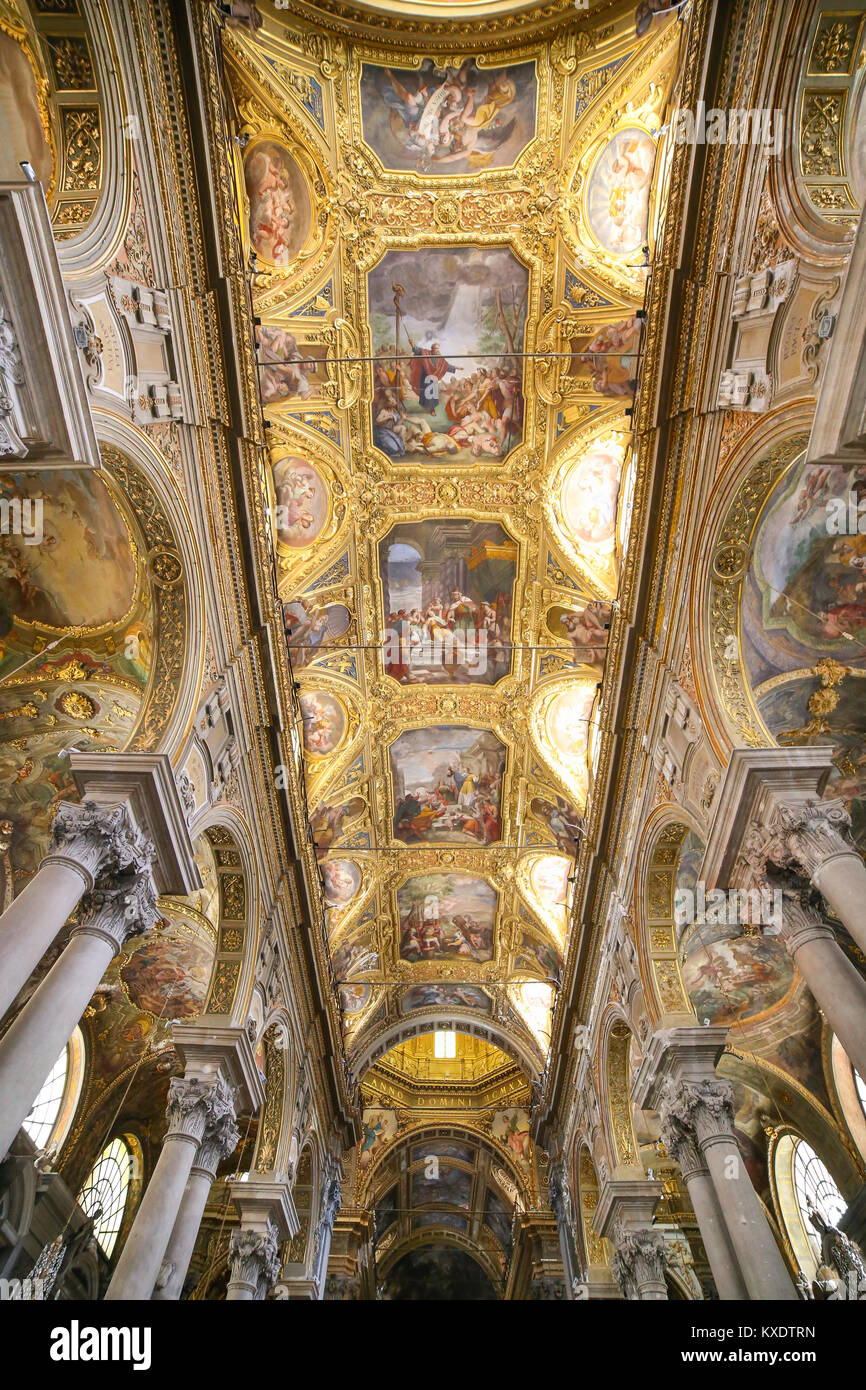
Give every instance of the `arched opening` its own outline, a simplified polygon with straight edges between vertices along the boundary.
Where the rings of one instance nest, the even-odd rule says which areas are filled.
[[[124,1223],[133,1175],[133,1150],[125,1138],[116,1137],[105,1146],[90,1171],[78,1196],[79,1204],[94,1224],[94,1236],[105,1256],[110,1260]]]
[[[771,1171],[773,1195],[778,1214],[798,1267],[810,1281],[815,1278],[821,1265],[821,1230],[823,1226],[837,1226],[848,1205],[833,1176],[823,1160],[807,1140],[793,1130],[787,1130],[778,1137],[773,1149]]]
[[[410,1250],[397,1260],[380,1286],[379,1298],[389,1301],[497,1301],[499,1295],[490,1279],[476,1259],[469,1252],[444,1244],[435,1243]]]
[[[55,1153],[59,1152],[71,1128],[82,1089],[85,1066],[85,1047],[81,1028],[77,1027],[52,1068],[23,1123],[23,1127],[38,1149]]]

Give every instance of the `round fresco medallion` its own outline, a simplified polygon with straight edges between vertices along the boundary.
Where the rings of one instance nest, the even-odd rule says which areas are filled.
[[[316,756],[326,756],[335,751],[342,741],[346,728],[346,713],[344,707],[334,696],[321,692],[306,692],[299,698],[303,722],[303,739],[306,752]]]
[[[650,135],[638,128],[628,128],[618,132],[601,153],[589,178],[587,194],[587,212],[591,231],[603,249],[615,255],[626,255],[634,252],[644,243],[647,233],[649,197],[656,151],[655,144]]]
[[[299,164],[283,146],[273,141],[258,142],[247,152],[244,163],[245,184],[249,203],[249,225],[250,239],[257,254],[275,266],[287,267],[302,249],[309,235],[312,222],[312,208],[309,190]]]
[[[342,1009],[345,1013],[350,1014],[356,1013],[363,1009],[369,1001],[372,993],[372,988],[369,984],[359,983],[357,984],[348,984],[341,986],[340,991]]]
[[[324,883],[325,901],[330,906],[339,907],[347,905],[359,890],[362,876],[359,866],[351,860],[336,859],[325,862],[322,866],[322,872]]]
[[[273,467],[273,479],[276,499],[275,526],[278,541],[293,548],[302,548],[310,545],[318,538],[326,524],[329,514],[329,491],[317,469],[310,462],[298,457],[285,457]]]
[[[594,686],[564,689],[552,700],[547,713],[547,734],[554,748],[566,762],[572,763],[581,758],[588,744],[589,726],[596,690]]]
[[[611,540],[615,531],[618,495],[622,465],[622,452],[611,448],[595,450],[578,458],[566,473],[561,490],[561,503],[564,525],[571,539],[578,545],[601,545]]]

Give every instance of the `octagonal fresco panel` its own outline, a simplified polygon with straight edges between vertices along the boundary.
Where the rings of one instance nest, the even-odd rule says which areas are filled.
[[[646,239],[650,188],[655,160],[656,148],[652,137],[640,128],[626,128],[618,132],[601,153],[590,175],[587,193],[587,210],[590,229],[604,250],[616,255],[625,255],[635,252]]]
[[[500,525],[457,518],[434,519],[396,525],[378,545],[386,637],[385,660],[387,673],[404,685],[423,683],[448,684],[494,684],[510,671],[512,600],[519,547]]]
[[[468,58],[458,67],[437,67],[433,58],[425,58],[419,68],[389,68],[367,63],[362,65],[361,102],[363,137],[387,170],[413,170],[429,175],[465,174],[512,165],[534,135],[537,87],[534,62],[527,62],[482,70],[474,58]]]
[[[406,732],[389,749],[394,803],[394,836],[405,843],[452,844],[491,843],[500,840],[500,797],[506,758],[505,746],[491,732],[462,726],[439,725]]]
[[[373,443],[395,461],[472,463],[502,459],[523,440],[523,347],[529,284],[528,270],[508,249],[472,246],[389,251],[368,276],[369,314],[374,358]]]
[[[400,955],[404,961],[460,960],[483,962],[491,959],[493,954],[493,934],[499,894],[484,880],[467,874],[445,873],[413,876],[397,890],[397,903],[400,920]]]

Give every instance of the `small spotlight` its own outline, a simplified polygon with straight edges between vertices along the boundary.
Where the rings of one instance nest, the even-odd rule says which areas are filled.
[[[38,182],[37,177],[32,165],[28,160],[19,161],[19,166],[22,170],[26,178],[31,182]]]

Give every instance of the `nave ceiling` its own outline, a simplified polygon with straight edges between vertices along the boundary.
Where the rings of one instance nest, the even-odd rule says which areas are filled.
[[[618,659],[611,628],[627,548],[636,482],[629,413],[640,359],[647,266],[662,222],[670,160],[660,132],[681,61],[681,27],[663,18],[638,41],[631,11],[552,45],[524,40],[476,57],[446,47],[394,47],[303,33],[299,42],[270,11],[254,42],[237,30],[224,34],[242,225],[253,260],[253,298],[269,449],[272,540],[298,694],[310,822],[322,873],[330,947],[349,1061],[357,1075],[400,1038],[445,1023],[504,1048],[536,1080],[547,1061],[551,1014],[566,954],[574,855],[591,792],[605,665]]]

